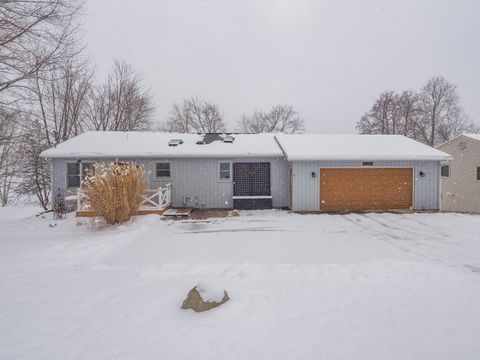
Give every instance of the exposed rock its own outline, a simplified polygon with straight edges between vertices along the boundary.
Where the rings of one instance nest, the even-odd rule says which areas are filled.
[[[191,309],[198,312],[206,311],[221,305],[228,301],[230,299],[225,289],[223,292],[224,293],[216,291],[216,294],[209,291],[212,289],[207,289],[206,286],[198,285],[190,290],[185,300],[182,305],[182,309]]]

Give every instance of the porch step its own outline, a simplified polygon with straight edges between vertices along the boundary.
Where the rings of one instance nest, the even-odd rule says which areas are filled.
[[[164,211],[163,215],[166,216],[174,217],[178,216],[187,217],[190,215],[193,210],[193,208],[171,208],[169,209]]]

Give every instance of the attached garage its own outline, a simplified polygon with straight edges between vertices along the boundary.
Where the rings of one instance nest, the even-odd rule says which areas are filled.
[[[324,168],[319,170],[320,176],[320,211],[333,212],[367,210],[398,209],[410,209],[413,205],[413,168]]]
[[[279,134],[276,138],[285,155],[289,165],[289,190],[290,206],[293,211],[308,212],[330,212],[408,210],[440,210],[440,163],[449,155],[403,136],[395,135],[320,135],[316,134],[284,135]]]

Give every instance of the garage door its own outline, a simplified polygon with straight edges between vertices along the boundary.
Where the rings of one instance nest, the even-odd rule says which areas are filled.
[[[412,196],[413,192],[412,187],[412,169],[400,168],[385,168],[365,169],[320,169],[320,210],[333,212],[342,211],[369,210],[408,209],[412,207]]]

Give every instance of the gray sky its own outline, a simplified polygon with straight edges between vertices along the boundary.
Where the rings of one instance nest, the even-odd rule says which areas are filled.
[[[108,70],[114,58],[123,59],[132,64],[142,73],[154,97],[158,120],[166,119],[172,102],[194,95],[214,101],[221,107],[229,124],[233,126],[243,113],[249,113],[257,109],[267,110],[277,103],[292,105],[306,120],[307,132],[336,133],[354,133],[356,120],[369,109],[378,95],[384,90],[419,89],[432,75],[440,74],[457,85],[465,109],[474,120],[480,121],[480,0],[387,1],[383,0],[320,1],[308,0],[231,0],[88,0],[86,24],[88,48],[102,76]]]

